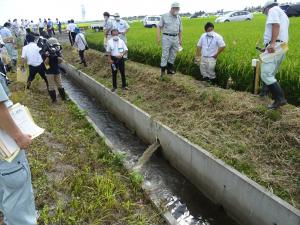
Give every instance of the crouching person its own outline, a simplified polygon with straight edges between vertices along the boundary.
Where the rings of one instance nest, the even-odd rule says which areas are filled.
[[[57,97],[55,88],[57,88],[62,100],[66,101],[66,96],[65,91],[62,85],[62,83],[59,65],[63,62],[63,60],[61,56],[61,46],[57,39],[55,38],[51,38],[47,41],[51,49],[51,51],[47,56],[45,60],[46,70],[47,79],[49,83],[49,94],[51,98],[53,103],[57,102]]]
[[[223,52],[226,46],[222,36],[214,32],[214,25],[209,22],[204,26],[205,32],[201,37],[197,45],[196,58],[196,62],[199,63],[200,61],[200,70],[202,77],[203,75],[203,80],[212,82],[214,85],[216,78],[216,73],[215,71],[217,59],[221,52]]]
[[[112,38],[108,41],[107,48],[108,61],[111,66],[112,72],[112,81],[113,85],[112,92],[115,92],[117,88],[117,76],[118,70],[120,71],[122,80],[122,87],[123,91],[127,90],[127,87],[125,73],[125,63],[124,56],[126,56],[128,52],[128,49],[124,41],[119,38],[119,33],[117,29],[113,29],[111,32],[112,36]]]
[[[3,214],[4,224],[9,225],[37,225],[37,215],[35,207],[33,190],[31,182],[31,176],[30,169],[25,152],[24,150],[21,150],[11,163],[1,158],[0,159],[0,210]],[[0,128],[3,130],[13,138],[21,149],[27,149],[31,143],[31,137],[21,132],[10,115],[8,108],[14,104],[9,99],[9,91],[6,82],[5,77],[0,75]],[[0,65],[3,71],[3,65],[1,62]]]

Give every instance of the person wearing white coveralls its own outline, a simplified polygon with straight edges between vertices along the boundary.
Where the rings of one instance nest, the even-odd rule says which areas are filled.
[[[165,75],[165,71],[167,68],[167,73],[172,75],[175,74],[174,68],[174,64],[176,57],[176,55],[179,50],[179,48],[182,44],[182,21],[179,15],[180,5],[179,3],[172,3],[170,12],[162,15],[160,22],[157,29],[157,41],[160,45],[161,37],[162,32],[162,47],[161,70],[161,76]]]
[[[4,218],[3,219],[6,225],[37,225],[37,215],[35,207],[33,190],[31,182],[31,174],[25,151],[21,150],[12,162],[9,162],[0,158],[0,210],[3,214]],[[13,104],[9,99],[9,92],[4,77],[0,75],[0,128],[10,135],[14,139],[21,149],[25,149],[28,148],[31,143],[31,136],[22,133],[11,117],[8,110]]]
[[[288,31],[289,27],[289,20],[287,16],[283,10],[278,6],[277,0],[268,0],[264,6],[264,12],[267,16],[267,18],[264,36],[264,43],[266,47],[265,51],[270,54],[275,52],[276,47],[280,46],[283,43],[288,43],[289,35]],[[286,104],[287,104],[283,91],[275,77],[285,57],[285,53],[281,53],[272,58],[266,59],[262,62],[261,69],[261,77],[262,81],[266,84],[274,99],[274,103],[268,106],[269,109],[276,109]]]
[[[201,75],[203,76],[203,80],[208,81],[212,81],[210,82],[214,83],[216,78],[216,73],[215,71],[217,59],[219,55],[223,52],[226,46],[222,36],[215,32],[214,31],[214,26],[212,23],[208,22],[205,26],[204,28],[206,33],[203,34],[199,40],[197,45],[196,56],[196,62],[199,63],[200,61],[200,67]]]

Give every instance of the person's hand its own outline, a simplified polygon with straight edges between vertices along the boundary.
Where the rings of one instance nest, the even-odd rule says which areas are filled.
[[[219,58],[218,57],[218,54],[216,54],[212,57],[215,59]]]
[[[196,56],[194,62],[195,64],[199,64],[201,62],[201,58],[198,56]]]
[[[18,145],[21,149],[27,149],[32,142],[32,137],[29,135],[25,134],[21,133],[23,134],[18,135],[15,140]]]
[[[24,72],[25,72],[25,66],[23,64],[21,67],[21,71]]]
[[[275,51],[275,44],[270,44],[267,48],[268,53],[274,53]]]
[[[116,57],[119,59],[123,58],[124,54],[120,54]]]

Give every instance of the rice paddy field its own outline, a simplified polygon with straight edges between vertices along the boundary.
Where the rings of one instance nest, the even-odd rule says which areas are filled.
[[[233,83],[234,90],[252,91],[253,69],[251,65],[252,58],[258,58],[258,53],[255,49],[257,43],[263,46],[263,36],[266,16],[262,15],[256,15],[253,21],[237,22],[215,24],[215,31],[222,35],[227,45],[226,51],[220,57],[217,65],[218,83],[221,87],[226,87],[229,77],[232,77]],[[300,18],[291,18],[289,50],[287,57],[282,66],[277,77],[285,91],[287,97],[290,103],[298,104],[300,99],[300,53],[299,49],[300,33],[299,28]],[[161,46],[156,45],[156,29],[144,28],[141,22],[130,23],[131,28],[128,37],[129,57],[131,60],[159,67],[161,55]],[[200,72],[198,66],[193,63],[194,59],[196,45],[201,35],[204,31],[204,26],[206,22],[210,21],[214,22],[215,18],[208,18],[206,19],[201,18],[197,19],[183,19],[183,24],[184,28],[183,35],[183,46],[184,50],[178,54],[176,61],[177,70],[187,75],[191,75],[200,79]],[[97,33],[89,29],[86,34],[91,48],[97,49],[103,51],[103,32]]]

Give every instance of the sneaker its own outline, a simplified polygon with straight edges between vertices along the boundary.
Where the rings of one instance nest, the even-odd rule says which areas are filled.
[[[128,90],[128,87],[123,87],[122,90],[124,91]]]
[[[111,92],[116,92],[117,88],[113,88],[112,87]]]

